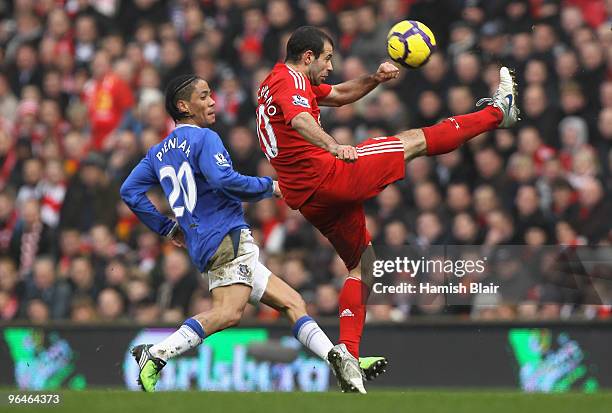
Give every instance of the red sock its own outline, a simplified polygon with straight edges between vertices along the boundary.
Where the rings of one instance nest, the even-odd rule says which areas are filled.
[[[368,292],[366,285],[356,278],[349,277],[346,280],[340,293],[339,300],[340,338],[339,342],[345,344],[348,350],[354,357],[359,358],[359,348],[363,327],[365,321],[366,309],[365,305],[367,300]]]
[[[472,113],[448,118],[434,126],[423,128],[427,147],[427,155],[432,156],[447,153],[456,149],[468,140],[484,132],[491,130],[496,129],[503,117],[501,110],[491,105],[489,105],[482,110]]]

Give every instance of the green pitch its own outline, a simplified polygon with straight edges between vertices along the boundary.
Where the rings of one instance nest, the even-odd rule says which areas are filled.
[[[62,392],[62,402],[60,406],[40,408],[9,407],[4,400],[0,405],[0,412],[22,412],[31,411],[88,413],[103,412],[164,412],[281,413],[325,413],[329,412],[374,413],[416,412],[421,413],[517,413],[542,413],[611,412],[612,393],[582,394],[526,394],[507,392],[441,391],[372,391],[367,395],[330,393],[226,393],[204,392],[164,392],[148,394],[138,392],[98,390],[100,391]]]

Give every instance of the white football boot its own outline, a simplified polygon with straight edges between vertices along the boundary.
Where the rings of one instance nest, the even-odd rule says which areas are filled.
[[[519,119],[520,111],[517,106],[517,84],[516,84],[514,71],[509,70],[506,66],[500,69],[500,83],[492,98],[481,98],[476,104],[476,106],[480,106],[486,103],[494,106],[500,109],[503,114],[503,118],[498,127],[501,128],[511,128]]]
[[[327,358],[343,392],[358,392],[362,394],[367,394],[363,383],[363,375],[362,370],[359,365],[359,361],[352,355],[348,351],[345,344],[338,344],[329,351]]]

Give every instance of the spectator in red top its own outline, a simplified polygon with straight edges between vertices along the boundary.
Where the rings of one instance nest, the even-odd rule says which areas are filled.
[[[106,51],[101,50],[96,53],[91,66],[93,77],[93,81],[86,90],[85,97],[89,111],[89,115],[91,126],[92,137],[91,146],[96,151],[102,150],[107,137],[119,126],[125,112],[131,109],[134,105],[134,97],[130,86],[113,72],[109,55]]]
[[[556,152],[554,148],[543,143],[539,132],[537,128],[530,126],[521,128],[518,134],[518,151],[523,154],[531,157],[534,162],[537,174],[540,175],[543,169],[544,163],[555,156]]]
[[[599,26],[605,22],[606,14],[606,9],[605,0],[567,0],[567,5],[574,5],[579,7],[582,11],[585,20],[591,27],[595,28]]]
[[[72,53],[74,51],[73,38],[73,31],[71,27],[71,23],[67,14],[62,8],[55,8],[48,15],[46,34],[45,32],[44,38],[52,39],[55,43],[54,49],[56,53],[63,50],[67,50]]]

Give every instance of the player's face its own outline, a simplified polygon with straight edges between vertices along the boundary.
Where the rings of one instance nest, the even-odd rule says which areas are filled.
[[[216,119],[215,110],[215,102],[211,95],[211,90],[207,82],[201,79],[198,79],[195,85],[194,91],[192,93],[190,101],[188,103],[189,112],[193,114],[193,118],[192,119],[198,126],[203,127],[214,124]]]
[[[333,48],[331,44],[326,41],[322,52],[316,60],[315,58],[309,67],[309,79],[313,85],[319,85],[325,81],[331,71],[333,71],[333,68],[331,60],[333,53]]]

